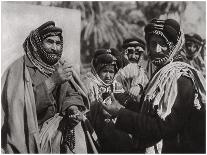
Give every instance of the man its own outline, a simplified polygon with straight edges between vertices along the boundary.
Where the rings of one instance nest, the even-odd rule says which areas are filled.
[[[185,34],[185,38],[186,42],[185,41],[186,52],[186,56],[188,60],[189,64],[190,64],[197,69],[203,73],[204,76],[205,74],[205,65],[204,56],[201,56],[204,54],[202,54],[204,50],[205,42],[198,34],[194,33],[195,34]]]
[[[88,153],[88,148],[92,146],[86,144],[87,139],[80,121],[83,120],[83,115],[89,107],[88,100],[86,96],[85,89],[71,65],[65,61],[60,60],[62,54],[63,44],[62,29],[56,27],[54,21],[48,21],[30,33],[23,45],[25,55],[17,60],[7,69],[2,78],[2,129],[2,148],[4,153]]]
[[[130,62],[131,63],[139,63],[142,55],[145,49],[145,43],[142,39],[136,38],[131,38],[124,40],[122,47],[123,48],[123,52],[125,56]]]
[[[120,69],[116,76],[116,80],[122,84],[125,90],[126,91],[133,97],[137,100],[138,99],[139,100],[141,92],[145,87],[148,82],[148,78],[143,67],[142,65],[141,67],[141,61],[143,54],[145,50],[145,43],[142,39],[136,38],[131,38],[124,40],[122,47],[124,52],[125,57],[131,62],[122,69]],[[125,82],[120,82],[123,81]]]
[[[116,126],[117,128],[134,135],[138,138],[141,143],[140,147],[145,148],[147,153],[205,153],[205,132],[206,134],[205,125],[205,79],[199,72],[186,63],[180,62],[178,52],[182,49],[184,42],[184,35],[178,23],[172,19],[163,20],[153,19],[145,28],[145,36],[150,58],[153,64],[157,66],[157,71],[149,83],[144,94],[142,107],[140,112],[138,113],[133,112],[126,109],[116,101],[112,94],[112,101],[111,105],[101,104],[110,114],[117,116]]]

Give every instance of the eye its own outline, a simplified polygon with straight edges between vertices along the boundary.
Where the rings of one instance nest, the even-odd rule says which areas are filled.
[[[108,72],[113,74],[114,72],[115,71],[111,70]]]
[[[50,44],[53,44],[55,42],[53,40],[49,39],[47,39],[46,42]]]
[[[157,44],[155,41],[151,41],[150,43],[150,47],[153,48],[155,48]]]
[[[133,54],[138,55],[139,55],[139,51],[137,51]]]
[[[57,41],[56,44],[58,46],[62,45],[61,44],[61,41]]]
[[[134,50],[132,49],[128,49],[128,54],[133,54]]]

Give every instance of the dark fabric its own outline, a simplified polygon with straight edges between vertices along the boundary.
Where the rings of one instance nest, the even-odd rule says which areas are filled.
[[[143,40],[139,38],[129,38],[123,41],[122,49],[123,47],[124,49],[128,47],[133,47],[136,46],[134,47],[138,46],[143,47],[141,48],[145,49],[145,44],[144,40]]]
[[[116,123],[116,127],[124,131],[132,134],[139,138],[140,144],[142,145],[141,148],[145,148],[146,147],[151,146],[155,143],[163,139],[163,146],[162,153],[205,153],[205,131],[206,133],[205,126],[205,109],[203,105],[201,110],[198,110],[193,106],[194,102],[194,90],[193,85],[191,80],[185,77],[181,77],[178,81],[178,95],[176,99],[175,104],[173,105],[171,113],[167,116],[165,120],[163,120],[157,115],[155,111],[152,111],[150,114],[138,113],[133,112],[126,109],[121,109],[118,115],[118,118]]]
[[[61,36],[62,30],[61,28],[55,27],[55,22],[53,21],[49,21],[43,24],[39,27],[37,29],[42,39],[43,40],[48,37],[50,36],[54,36],[56,35]]]
[[[200,45],[203,45],[204,41],[203,43],[203,40],[200,35],[196,34],[197,33],[194,33],[190,34],[185,34],[185,38],[187,42],[188,40],[191,41],[192,41]]]
[[[112,120],[112,118],[108,118],[107,120],[107,116],[104,114],[103,109],[100,104],[94,104],[91,108],[90,113],[89,111],[88,117],[91,122],[94,129],[99,139],[101,148],[100,149],[100,153],[131,153],[135,151],[133,148],[132,138],[128,134],[123,131],[119,130],[115,128],[115,124]]]
[[[150,33],[151,32],[155,30],[157,30],[163,32],[164,36],[169,40],[167,41],[173,42],[173,44],[176,44],[181,34],[180,30],[180,26],[178,22],[176,20],[172,19],[162,20],[156,19],[152,19],[150,23],[146,26],[144,30],[145,32],[145,36],[146,40],[148,40]]]

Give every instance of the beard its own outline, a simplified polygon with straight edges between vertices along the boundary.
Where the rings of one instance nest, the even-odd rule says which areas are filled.
[[[152,62],[154,65],[159,67],[164,65],[168,62],[169,58],[169,56],[168,55],[156,53],[157,54],[150,54],[150,58]]]
[[[47,49],[44,48],[44,49],[39,52],[39,55],[43,62],[44,62],[49,65],[53,65],[56,64],[61,57],[62,55],[62,50],[57,52],[58,51],[54,51]]]

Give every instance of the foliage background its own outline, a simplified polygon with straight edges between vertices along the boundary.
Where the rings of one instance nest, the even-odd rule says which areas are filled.
[[[186,1],[143,1],[35,1],[29,2],[22,2],[25,3],[29,3],[33,5],[40,5],[73,9],[77,9],[81,11],[81,51],[82,72],[86,72],[89,68],[90,63],[94,53],[97,48],[106,48],[113,47],[121,50],[121,45],[124,39],[131,37],[144,37],[144,33],[143,30],[145,25],[153,18],[166,18],[168,17],[176,19],[181,24],[184,29],[185,33],[195,32],[205,38],[206,34],[206,29],[205,31],[206,23],[206,1],[197,1],[192,2]]]

